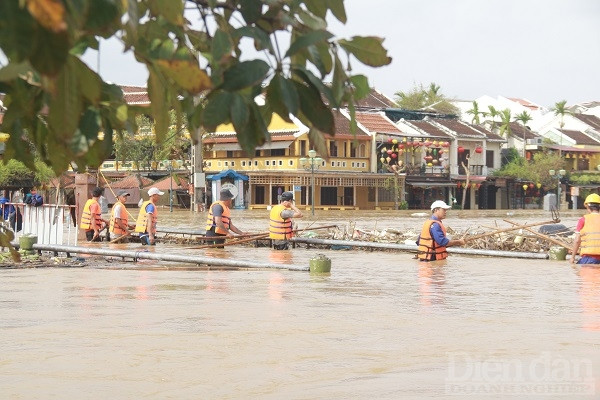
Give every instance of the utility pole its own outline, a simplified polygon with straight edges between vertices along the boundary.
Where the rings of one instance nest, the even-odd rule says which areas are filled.
[[[203,168],[203,154],[202,135],[199,128],[197,134],[198,142],[192,145],[192,179],[194,190],[192,201],[192,207],[193,212],[202,212],[205,201],[204,195],[206,186],[206,180]]]

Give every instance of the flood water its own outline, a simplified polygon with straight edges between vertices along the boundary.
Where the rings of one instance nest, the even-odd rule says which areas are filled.
[[[71,268],[11,269],[0,271],[0,306],[1,320],[0,397],[8,399],[324,399],[521,398],[600,398],[600,268],[571,266],[568,262],[474,257],[454,255],[444,262],[420,265],[409,253],[349,250],[340,251],[299,248],[277,253],[266,248],[232,247],[224,249],[184,250],[174,245],[158,245],[152,251],[216,256],[242,260],[304,265],[319,252],[332,259],[332,273],[325,277],[283,270],[233,271],[176,269],[177,265],[152,261],[133,262],[113,259],[113,265],[124,269]],[[330,212],[317,210],[315,220],[309,213],[299,226],[339,223],[365,229],[419,229],[425,217],[410,217],[411,212]],[[506,217],[524,223],[551,220],[549,213],[511,210],[450,212],[445,224],[460,231],[475,225],[490,226]],[[193,215],[188,212],[161,210],[159,225],[203,229],[205,215]],[[233,211],[233,222],[244,231],[266,231],[267,211]],[[573,228],[582,211],[565,214],[561,223]],[[140,249],[139,243],[118,246],[122,249]],[[161,265],[173,267],[165,270],[151,269]]]

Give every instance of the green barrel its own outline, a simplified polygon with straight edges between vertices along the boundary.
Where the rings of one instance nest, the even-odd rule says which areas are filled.
[[[310,273],[319,274],[330,273],[331,269],[331,259],[327,258],[324,254],[318,254],[317,256],[310,259],[309,264]]]
[[[554,260],[558,260],[562,261],[566,260],[567,254],[567,250],[565,247],[559,246],[554,246],[549,248],[549,259]]]
[[[24,235],[19,238],[19,246],[20,250],[32,251],[33,249],[33,244],[37,244],[37,236],[31,235]]]

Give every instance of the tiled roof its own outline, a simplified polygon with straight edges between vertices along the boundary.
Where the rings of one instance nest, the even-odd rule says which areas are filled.
[[[359,125],[356,130],[355,137],[351,132],[350,125],[350,121],[348,117],[339,111],[335,110],[333,112],[335,128],[335,135],[324,135],[329,138],[333,138],[333,137],[342,139],[349,138],[358,137],[356,138],[364,137],[362,138],[370,137],[367,132],[363,131]],[[361,122],[358,118],[358,112],[357,114],[357,122]]]
[[[585,123],[590,126],[594,129],[600,131],[600,118],[597,117],[593,115],[579,114],[573,114],[574,117]]]
[[[64,174],[59,177],[53,178],[50,181],[48,186],[54,188],[58,187],[59,181],[60,179],[60,187],[63,189],[70,189],[75,187],[75,175],[68,174]]]
[[[186,179],[180,176],[174,175],[173,177],[169,176],[165,178],[150,185],[147,185],[147,187],[155,187],[162,191],[168,191],[171,187],[175,190],[176,189],[187,189],[188,183]]]
[[[541,109],[541,107],[525,99],[515,98],[507,98],[523,106],[532,110],[537,110]]]
[[[369,132],[376,133],[382,133],[401,134],[402,132],[400,129],[385,117],[379,113],[356,112],[356,117],[357,121],[365,127]]]
[[[396,104],[392,100],[388,98],[384,95],[376,90],[372,88],[369,94],[365,98],[360,100],[356,102],[356,107],[367,108],[383,108],[396,107]]]
[[[429,121],[419,120],[412,120],[410,121],[405,121],[405,123],[408,123],[416,127],[420,130],[432,136],[440,137],[445,138],[452,138],[452,136],[436,126],[431,124]]]
[[[439,119],[432,119],[432,123],[433,122],[442,126],[456,133],[456,137],[484,138],[484,134],[480,131],[467,124],[461,122],[457,120]]]
[[[510,122],[510,126],[513,137],[514,136],[520,139],[526,138],[524,139],[526,140],[539,138],[541,136],[536,133],[533,132],[522,125],[521,123],[517,122]]]
[[[484,127],[463,122],[464,123],[477,130],[484,134],[487,138],[488,140],[501,141],[506,141],[506,139],[499,135],[490,131]]]
[[[594,139],[579,131],[572,130],[568,130],[562,129],[564,130],[559,130],[561,133],[575,141],[577,145],[600,145],[600,142]]]
[[[133,174],[134,175],[129,175],[118,181],[111,183],[111,187],[121,189],[136,188],[143,187],[147,186],[153,183],[154,181],[146,177],[140,176]]]
[[[140,86],[120,86],[123,92],[126,103],[132,105],[150,105],[150,100],[148,96],[147,88]]]

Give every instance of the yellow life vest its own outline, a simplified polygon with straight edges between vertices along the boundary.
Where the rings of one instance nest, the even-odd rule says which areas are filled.
[[[231,215],[230,210],[227,206],[224,201],[217,201],[212,203],[209,209],[206,222],[206,226],[205,228],[207,232],[213,227],[215,227],[215,233],[224,234],[228,234],[231,222]],[[217,204],[222,205],[223,211],[221,218],[223,224],[227,229],[227,231],[224,231],[218,227],[217,228],[216,222],[214,218],[213,211],[213,207]]]
[[[81,219],[80,228],[87,231],[92,229],[92,223],[91,225],[92,218],[95,218],[97,227],[99,228],[102,226],[102,219],[100,214],[96,214],[92,216],[91,211],[91,207],[93,203],[99,204],[95,198],[92,198],[87,200],[84,206]]]
[[[447,258],[448,254],[445,246],[438,245],[433,238],[430,231],[431,228],[434,223],[438,223],[440,226],[445,236],[446,230],[443,224],[439,220],[429,219],[423,225],[419,240],[418,251],[418,259],[424,261],[441,260]]]
[[[591,213],[584,216],[585,222],[583,227],[580,232],[581,236],[580,255],[591,255],[600,256],[600,213]]]
[[[146,232],[147,219],[147,215],[146,208],[150,203],[154,204],[151,200],[148,200],[143,203],[140,209],[136,223],[135,232],[142,233]],[[155,204],[154,210],[152,214],[151,226],[151,230],[154,234],[156,231],[157,220],[158,214],[158,209]]]
[[[269,238],[276,240],[284,240],[289,239],[293,237],[292,220],[291,218],[285,219],[281,218],[281,212],[287,209],[290,209],[280,204],[273,207],[270,213],[269,234]]]
[[[119,219],[128,227],[128,218],[126,210],[123,210],[125,214],[124,213],[124,218],[115,218],[115,210],[117,205],[121,205],[123,209],[125,208],[124,204],[119,201],[117,201],[113,206],[111,210],[111,215],[109,227],[110,232],[119,235],[127,234],[127,230],[123,230],[116,222],[117,219]]]

